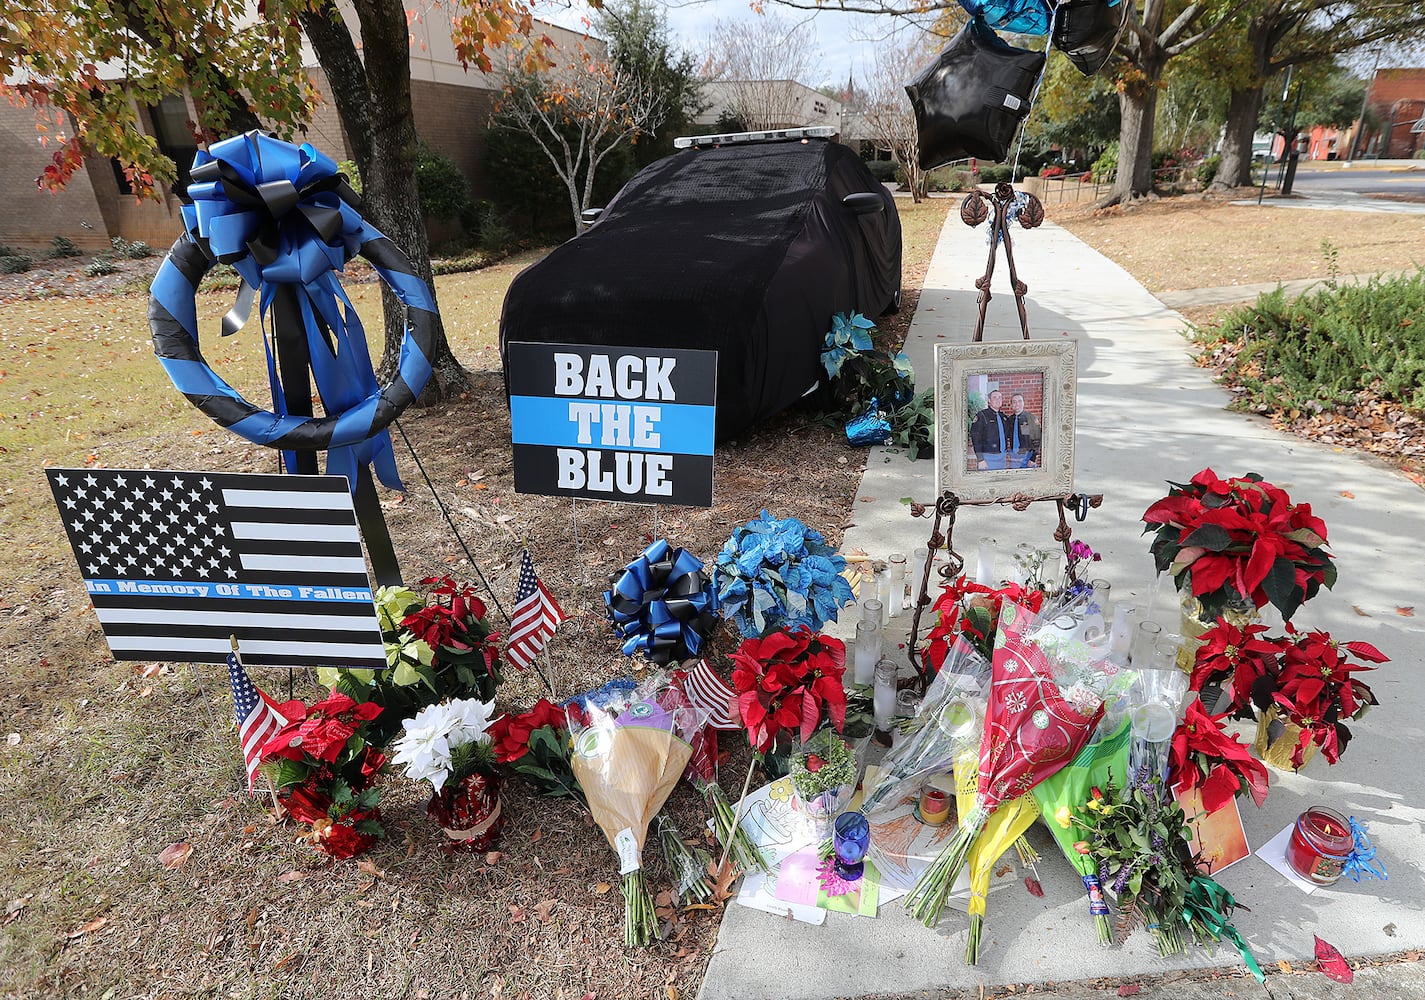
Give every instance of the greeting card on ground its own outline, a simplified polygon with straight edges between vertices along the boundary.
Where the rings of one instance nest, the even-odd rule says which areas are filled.
[[[779,873],[775,870],[770,874],[765,875],[759,872],[749,872],[744,875],[736,900],[738,904],[782,917],[787,917],[818,926],[825,922],[827,911],[814,905],[805,905],[776,898],[774,894]]]
[[[916,814],[916,799],[913,795],[905,797],[892,808],[879,813],[871,822],[871,846],[869,856],[875,863],[880,875],[882,901],[888,902],[906,893],[928,866],[956,830],[953,821],[934,826],[922,822]],[[966,873],[952,889],[952,894],[969,891],[969,879]],[[867,782],[872,782],[880,768],[868,767]]]
[[[1175,791],[1175,799],[1181,807],[1191,830],[1190,844],[1194,854],[1201,857],[1199,868],[1204,874],[1213,876],[1250,855],[1251,851],[1246,836],[1236,799],[1229,799],[1226,805],[1213,812],[1207,812],[1202,800],[1200,788],[1188,789],[1180,785]]]
[[[1285,877],[1296,887],[1309,894],[1316,890],[1317,885],[1297,874],[1286,859],[1286,850],[1295,826],[1294,822],[1286,827],[1266,844],[1257,850],[1256,854]]]
[[[749,794],[743,801],[740,824],[761,853],[769,867],[780,864],[784,858],[798,850],[813,844],[817,838],[816,825],[803,808],[790,778],[781,778]]]
[[[874,864],[866,862],[863,877],[855,882],[852,891],[837,895],[829,895],[823,886],[820,876],[822,861],[816,848],[810,847],[795,852],[783,861],[776,877],[773,893],[777,899],[805,906],[815,906],[821,909],[868,917],[876,917],[879,900],[879,880]]]

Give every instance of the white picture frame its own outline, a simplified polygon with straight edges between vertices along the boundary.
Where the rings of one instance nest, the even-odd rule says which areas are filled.
[[[1073,491],[1074,443],[1077,369],[1077,341],[1028,341],[935,345],[936,495],[951,491],[964,501],[989,502],[1019,498],[1037,499],[1067,495]],[[998,392],[998,410],[989,404]]]

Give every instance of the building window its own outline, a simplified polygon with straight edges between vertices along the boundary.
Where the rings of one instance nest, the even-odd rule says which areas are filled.
[[[148,107],[153,129],[153,135],[160,151],[176,163],[177,177],[173,190],[182,197],[190,181],[190,169],[198,147],[189,124],[189,113],[183,96],[171,95],[161,99],[159,103]]]
[[[814,101],[814,113],[820,116],[826,116],[828,112],[827,106],[824,101],[816,100],[818,101]]]

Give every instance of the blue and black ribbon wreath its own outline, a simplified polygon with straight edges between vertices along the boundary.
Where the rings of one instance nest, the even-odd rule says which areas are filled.
[[[716,619],[719,604],[715,587],[703,570],[703,563],[683,548],[671,548],[666,540],[657,540],[611,579],[611,590],[603,594],[610,617],[620,637],[625,639],[623,653],[630,656],[641,653],[660,666],[697,657],[703,645],[704,634]]]
[[[386,486],[402,489],[386,427],[418,396],[431,374],[438,315],[431,292],[396,245],[362,219],[359,199],[331,159],[308,144],[296,146],[256,131],[221,141],[196,154],[182,214],[187,231],[173,244],[151,287],[149,319],[155,351],[176,388],[218,424],[256,444],[281,449],[289,472],[300,468],[295,452],[328,451],[327,474],[347,475],[354,491],[369,466]],[[199,347],[194,290],[214,263],[231,264],[245,281],[236,306],[224,321],[224,336],[235,332],[245,320],[255,290],[263,319],[276,303],[273,340],[264,335],[274,411],[268,412],[248,402],[209,367]],[[408,309],[397,374],[386,386],[377,384],[360,318],[341,288],[338,273],[356,255],[365,258]],[[309,368],[327,415],[311,417]]]

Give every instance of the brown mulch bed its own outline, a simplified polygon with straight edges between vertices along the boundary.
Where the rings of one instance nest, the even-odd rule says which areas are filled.
[[[505,842],[487,856],[446,856],[417,786],[393,774],[383,779],[386,838],[362,862],[331,863],[297,842],[264,799],[246,796],[223,669],[113,662],[51,510],[36,449],[18,446],[0,457],[10,468],[8,577],[0,591],[0,802],[0,882],[0,996],[309,997],[521,997],[674,999],[696,995],[715,936],[721,907],[659,907],[666,939],[644,952],[625,953],[616,859],[602,835],[578,806],[538,797],[516,780],[505,785]],[[847,447],[843,433],[806,410],[791,410],[716,453],[714,506],[703,509],[561,501],[515,494],[501,373],[477,369],[461,397],[405,414],[400,421],[459,531],[458,540],[395,433],[407,493],[383,493],[383,504],[406,580],[443,572],[470,579],[477,566],[508,609],[520,547],[527,538],[541,575],[570,616],[549,644],[554,689],[563,698],[628,671],[600,599],[609,577],[655,537],[667,537],[710,562],[733,528],[767,508],[780,516],[796,515],[838,544],[859,482],[865,452]],[[102,467],[274,472],[273,454],[218,431],[193,409],[123,427],[105,424],[102,405],[81,421],[89,439],[73,454]],[[122,273],[99,279],[78,278],[84,257],[0,280],[0,299],[63,297],[82,313],[109,309],[106,293],[143,287],[159,260],[120,261]],[[15,405],[52,407],[75,388],[46,331],[69,324],[67,311],[13,334],[12,356],[34,367],[9,373],[32,383]],[[946,205],[924,209],[907,243],[903,309],[879,321],[881,340],[902,341]],[[695,792],[680,786],[669,806],[686,837],[698,835],[707,813]],[[537,677],[515,673],[500,687],[501,706],[526,706],[546,692]],[[725,738],[724,780],[739,787],[749,760],[744,741]],[[643,854],[655,894],[668,885],[655,842]],[[283,671],[254,669],[254,680],[275,695],[289,694]],[[158,855],[174,843],[193,847],[182,866],[166,869]],[[309,700],[319,692],[310,675],[297,673],[291,691]],[[112,348],[136,357],[147,352],[140,332]],[[724,654],[737,640],[724,625],[713,640]],[[151,392],[170,394],[158,371]]]

